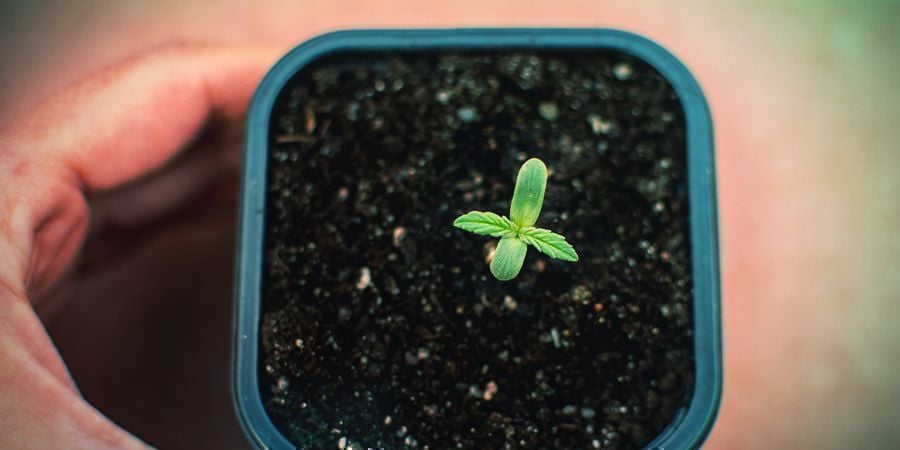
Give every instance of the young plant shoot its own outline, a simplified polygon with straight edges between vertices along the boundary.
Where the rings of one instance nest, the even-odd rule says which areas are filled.
[[[545,165],[540,159],[532,158],[523,164],[519,171],[511,204],[509,218],[491,212],[471,211],[461,216],[454,221],[453,225],[461,229],[482,235],[487,235],[500,238],[490,266],[491,273],[500,281],[509,281],[517,276],[524,262],[528,245],[553,258],[576,263],[579,258],[572,245],[565,241],[565,237],[546,229],[534,227],[541,211],[547,180],[547,170]]]

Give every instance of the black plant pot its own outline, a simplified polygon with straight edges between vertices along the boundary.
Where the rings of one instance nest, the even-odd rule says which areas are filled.
[[[318,37],[294,49],[275,66],[260,85],[249,112],[239,220],[233,386],[237,412],[251,442],[262,448],[634,448],[692,448],[700,445],[714,422],[722,386],[715,180],[710,116],[699,86],[673,55],[642,37],[615,30],[471,29],[467,30],[344,31]],[[507,283],[491,279],[485,259],[492,241],[453,229],[453,218],[471,209],[506,212],[517,167],[529,156],[541,157],[552,171],[540,223],[567,235],[582,257],[578,264],[561,263],[531,252],[519,277]]]

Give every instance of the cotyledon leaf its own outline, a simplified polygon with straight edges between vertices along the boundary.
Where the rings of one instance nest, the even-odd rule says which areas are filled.
[[[453,223],[455,227],[478,234],[499,237],[513,236],[517,229],[508,218],[500,216],[492,212],[472,211],[457,218]]]
[[[499,242],[495,251],[490,267],[492,273],[499,281],[507,281],[516,277],[521,269],[527,252],[527,246],[525,242],[515,237],[504,237]]]
[[[544,197],[547,180],[547,170],[545,165],[540,159],[532,158],[523,164],[519,171],[510,208],[510,220],[520,227],[533,226],[539,217]]]
[[[518,237],[526,243],[533,246],[543,253],[553,258],[573,262],[577,262],[579,258],[573,246],[566,241],[564,236],[557,234],[545,229],[532,227],[525,227],[519,230]]]

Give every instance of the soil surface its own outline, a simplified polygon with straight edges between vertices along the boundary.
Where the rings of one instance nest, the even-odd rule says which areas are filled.
[[[685,124],[680,104],[669,83],[649,66],[620,54],[414,54],[347,55],[323,60],[298,75],[284,88],[272,118],[269,163],[260,385],[266,409],[285,436],[302,448],[491,448],[636,448],[647,444],[665,428],[688,400],[693,382],[691,283],[685,171]],[[551,260],[531,248],[518,278],[500,283],[490,275],[487,259],[497,240],[453,228],[453,219],[474,209],[507,215],[518,168],[529,157],[540,157],[551,170],[545,200],[537,225],[565,235],[581,256],[578,264]]]

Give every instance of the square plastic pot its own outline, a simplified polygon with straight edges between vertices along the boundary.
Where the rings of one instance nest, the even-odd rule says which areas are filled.
[[[670,53],[648,39],[622,31],[603,29],[460,29],[456,30],[364,30],[335,32],[315,38],[295,48],[280,60],[262,81],[249,108],[240,197],[236,274],[233,364],[233,394],[238,417],[251,443],[260,448],[286,449],[294,447],[276,428],[268,416],[261,399],[259,380],[259,338],[262,298],[264,220],[270,113],[281,90],[294,75],[315,60],[334,53],[367,51],[384,52],[445,52],[510,49],[552,51],[605,50],[627,54],[645,61],[667,79],[681,100],[686,124],[687,174],[693,291],[695,382],[690,399],[661,434],[648,444],[648,448],[682,449],[699,447],[714,424],[722,389],[720,300],[715,173],[711,117],[700,87],[686,68]]]

